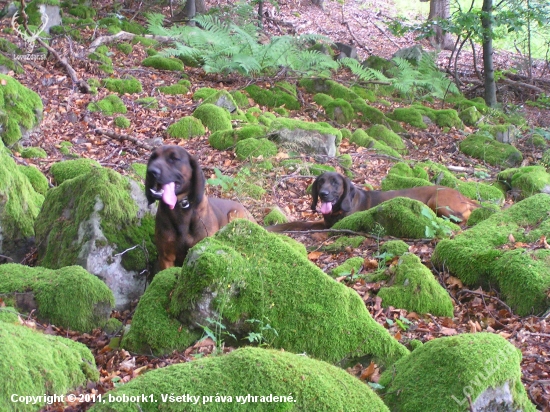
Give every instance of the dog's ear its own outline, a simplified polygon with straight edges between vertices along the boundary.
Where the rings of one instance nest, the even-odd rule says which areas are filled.
[[[192,176],[192,192],[190,198],[188,199],[190,203],[198,204],[202,202],[204,195],[206,180],[203,172],[196,158],[188,153],[189,158],[189,162],[193,171]]]
[[[153,196],[150,190],[154,185],[155,184],[155,180],[153,176],[149,171],[149,164],[151,163],[152,157],[151,157],[148,162],[146,175],[145,180],[145,194],[149,205],[153,204],[157,199]]]
[[[311,187],[312,189],[312,202],[311,207],[312,211],[316,211],[316,207],[318,202],[319,190],[319,180],[320,176],[318,176],[313,183]]]
[[[341,202],[340,203],[340,208],[345,212],[349,212],[352,208],[352,201],[356,191],[355,187],[349,178],[345,177],[346,176],[341,176],[342,183],[343,187],[343,193],[340,198]]]

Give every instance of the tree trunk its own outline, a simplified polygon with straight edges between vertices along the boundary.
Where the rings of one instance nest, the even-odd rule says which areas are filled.
[[[173,22],[180,21],[190,21],[190,24],[195,24],[191,20],[198,14],[202,14],[206,13],[206,9],[205,0],[187,0],[183,8],[171,19]]]
[[[430,11],[428,20],[446,20],[450,19],[450,0],[430,0]],[[430,40],[433,47],[441,49],[450,50],[454,49],[454,43],[450,34],[443,31],[440,26],[436,24],[434,27],[435,35]]]
[[[484,76],[485,94],[484,98],[488,107],[495,107],[497,103],[496,92],[496,85],[494,77],[493,55],[492,36],[492,20],[493,0],[483,0],[481,20],[483,31],[483,56]]]

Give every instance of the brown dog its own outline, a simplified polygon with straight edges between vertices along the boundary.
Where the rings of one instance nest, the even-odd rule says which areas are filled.
[[[204,195],[205,185],[205,178],[203,172],[196,159],[184,149],[178,146],[163,146],[155,149],[148,162],[145,186],[146,194],[149,205],[160,199],[156,218],[155,237],[160,270],[175,266],[181,266],[188,250],[201,240],[216,233],[220,228],[237,218],[242,218],[255,221],[248,211],[238,202],[224,199],[210,198]]]
[[[312,195],[313,199],[311,207],[314,212],[317,208],[317,203],[321,201],[320,211],[324,217],[322,221],[303,222],[299,221],[269,226],[265,229],[272,232],[279,232],[297,230],[309,230],[330,228],[339,220],[356,212],[367,210],[387,200],[397,197],[405,197],[417,200],[424,203],[439,216],[449,217],[453,216],[464,222],[468,221],[471,211],[481,206],[476,202],[467,198],[454,189],[442,186],[428,186],[392,191],[368,191],[357,188],[349,179],[335,172],[326,172],[317,177],[312,186]]]

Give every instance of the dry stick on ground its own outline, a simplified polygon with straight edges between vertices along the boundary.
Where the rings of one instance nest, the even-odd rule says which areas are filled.
[[[458,291],[457,294],[472,294],[480,296],[490,298],[488,299],[493,299],[497,301],[503,306],[511,313],[513,313],[513,312],[509,306],[497,297],[488,295],[484,293],[465,289],[462,290]]]
[[[90,89],[89,85],[84,81],[79,79],[76,72],[63,56],[62,58],[57,51],[46,43],[39,37],[37,37],[36,40],[41,46],[48,50],[49,53],[52,54],[65,69],[72,81],[78,88],[82,93],[89,93]],[[21,13],[23,20],[23,24],[26,31],[29,35],[32,34],[28,26],[28,17],[25,11],[26,4],[24,0],[21,0]]]
[[[127,135],[123,135],[119,134],[109,131],[97,128],[93,132],[100,135],[104,135],[106,136],[121,141],[119,142],[129,141],[142,148],[151,151],[155,148],[154,147],[145,143],[138,139]]]
[[[174,38],[169,36],[151,35],[138,35],[128,32],[122,31],[114,35],[107,36],[103,36],[99,37],[91,43],[88,52],[92,53],[101,45],[118,41],[133,40],[137,36],[146,38],[153,39],[162,43],[174,42],[176,40]]]

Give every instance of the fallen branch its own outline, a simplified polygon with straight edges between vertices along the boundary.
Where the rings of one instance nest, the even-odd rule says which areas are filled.
[[[124,31],[120,31],[120,32],[114,35],[106,36],[101,36],[94,40],[90,45],[88,52],[92,53],[100,46],[107,43],[117,42],[122,41],[133,40],[137,36],[155,40],[164,43],[173,42],[174,38],[169,36],[149,35],[138,35]]]
[[[138,139],[127,135],[123,135],[119,134],[109,131],[101,129],[94,129],[94,133],[101,135],[105,135],[106,136],[117,140],[121,142],[128,141],[132,142],[137,146],[144,149],[151,151],[155,148],[154,147],[145,143]]]
[[[490,299],[494,299],[504,307],[511,313],[513,313],[513,312],[509,306],[500,299],[497,297],[488,295],[488,294],[471,290],[465,289],[458,291],[457,295],[458,294],[471,294],[483,297]]]

